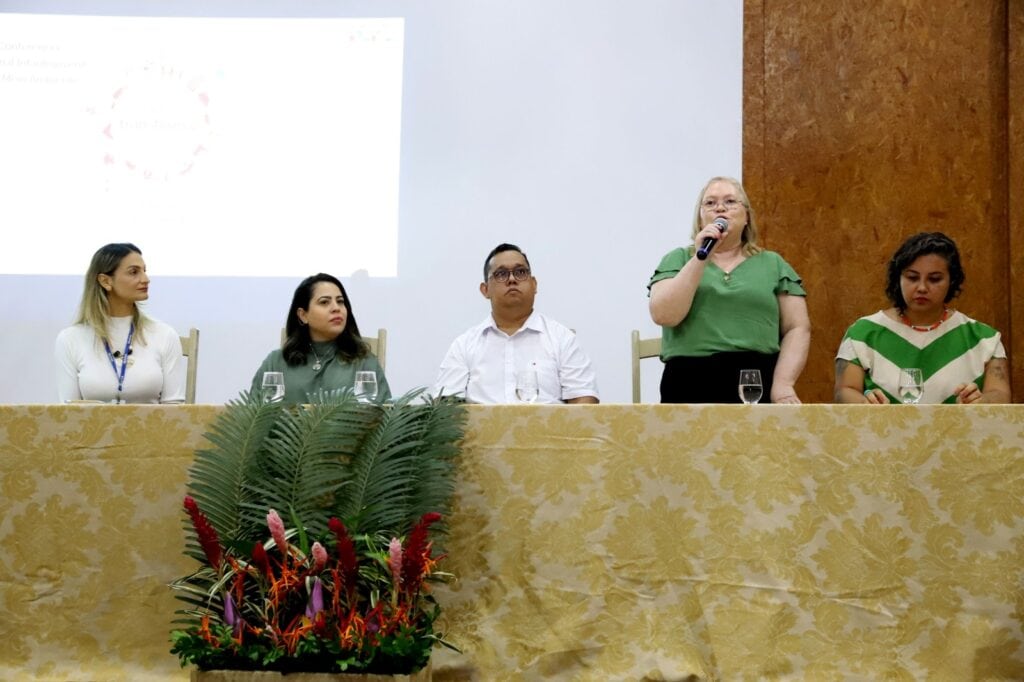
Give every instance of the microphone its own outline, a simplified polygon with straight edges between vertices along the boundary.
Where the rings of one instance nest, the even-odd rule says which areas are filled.
[[[704,241],[700,248],[696,252],[696,257],[700,260],[706,260],[708,256],[718,241],[718,238],[708,237]],[[720,234],[724,234],[728,228],[728,221],[722,217],[717,217],[712,223],[719,228]]]

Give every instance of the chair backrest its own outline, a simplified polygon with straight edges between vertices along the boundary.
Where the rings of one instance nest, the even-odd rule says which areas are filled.
[[[640,376],[640,360],[645,358],[660,357],[662,339],[660,337],[641,339],[639,330],[632,330],[631,335],[632,377],[632,393],[633,403],[641,403]]]
[[[376,357],[382,369],[385,369],[386,344],[387,338],[387,332],[385,328],[379,328],[376,337],[363,336],[362,338],[367,344],[370,350]],[[287,338],[286,330],[282,327],[281,334],[281,344],[283,345]]]
[[[185,402],[188,404],[195,404],[199,338],[199,330],[195,328],[190,328],[188,336],[179,336],[183,354],[188,360],[186,374],[186,391]]]

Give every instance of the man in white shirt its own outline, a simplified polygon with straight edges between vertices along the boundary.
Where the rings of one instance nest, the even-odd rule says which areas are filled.
[[[599,403],[595,376],[590,359],[580,349],[573,330],[533,310],[538,281],[532,274],[527,256],[516,246],[504,242],[491,251],[484,263],[484,280],[480,285],[480,292],[491,303],[491,314],[480,324],[468,330],[453,342],[442,364],[434,389],[435,394],[454,395],[475,403],[519,403],[516,393],[517,376],[536,374],[538,391],[535,403]]]

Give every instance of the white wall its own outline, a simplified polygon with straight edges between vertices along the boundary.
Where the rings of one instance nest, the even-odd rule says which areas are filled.
[[[335,255],[318,250],[318,235],[299,224],[281,225],[280,238],[309,244],[309,272],[326,271],[343,277],[362,331],[389,328],[388,377],[396,394],[431,382],[451,338],[486,316],[489,307],[478,291],[484,255],[500,241],[516,243],[528,253],[539,283],[537,308],[576,329],[581,343],[594,360],[604,403],[630,400],[629,331],[638,327],[646,337],[659,333],[647,314],[646,282],[665,251],[687,242],[696,191],[711,174],[741,174],[742,2],[709,0],[465,0],[326,2],[276,0],[244,3],[245,15],[403,16],[406,37],[402,126],[398,278],[348,278],[331,266]],[[184,332],[191,325],[202,329],[198,401],[223,402],[247,387],[259,362],[276,344],[296,280],[160,277],[170,267],[141,243],[152,279],[148,312]],[[81,277],[0,276],[0,403],[54,402],[53,338],[73,317],[81,291]],[[0,12],[87,10],[102,14],[133,13],[139,2],[0,0]],[[146,2],[147,15],[240,15],[243,2]],[[660,362],[646,362],[644,400],[656,401]],[[18,230],[19,216],[5,214],[0,199],[0,231]],[[246,240],[245,225],[224,225],[239,240]],[[81,253],[83,273],[92,253]]]

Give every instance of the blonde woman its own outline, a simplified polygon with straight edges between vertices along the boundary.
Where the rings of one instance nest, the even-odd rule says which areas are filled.
[[[741,369],[760,369],[765,396],[775,403],[800,403],[794,386],[806,362],[810,339],[810,326],[801,278],[781,256],[758,246],[755,215],[740,181],[726,177],[713,177],[698,194],[691,237],[698,246],[712,239],[716,244],[704,260],[693,247],[673,249],[662,259],[650,281],[650,313],[654,322],[662,326],[662,359],[665,364],[661,385],[661,403],[718,403],[739,402],[738,375]]]
[[[149,280],[140,248],[128,242],[103,245],[94,255],[85,278],[84,288],[76,323],[60,332],[56,342],[57,385],[61,402],[81,400],[123,403],[183,403],[185,390],[184,367],[179,336],[170,326],[144,316],[138,304],[148,299]]]

